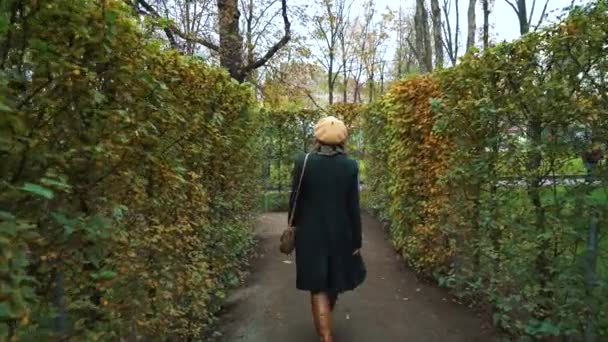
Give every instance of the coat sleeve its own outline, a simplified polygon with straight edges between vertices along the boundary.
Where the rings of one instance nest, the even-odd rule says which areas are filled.
[[[359,189],[359,172],[358,165],[355,161],[355,174],[352,180],[351,189],[349,197],[349,211],[350,219],[352,225],[353,245],[353,249],[360,249],[362,246],[362,228],[360,208]]]
[[[295,213],[293,213],[293,209],[295,205],[296,197],[296,193],[298,185],[303,162],[301,157],[299,156],[294,159],[294,164],[292,172],[292,181],[291,190],[289,200],[288,225],[291,221],[291,216],[294,215],[293,222],[295,226],[296,220]]]

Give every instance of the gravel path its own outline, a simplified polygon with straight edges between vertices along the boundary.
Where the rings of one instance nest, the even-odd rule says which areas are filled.
[[[340,342],[401,342],[498,341],[490,327],[473,312],[464,306],[454,303],[446,292],[431,285],[419,282],[414,274],[404,267],[391,248],[379,223],[369,216],[363,216],[364,236],[362,253],[368,267],[368,278],[360,288],[341,297],[334,315],[335,341]],[[317,342],[311,318],[308,293],[295,290],[295,265],[292,257],[285,257],[278,252],[278,238],[285,225],[286,217],[282,212],[261,215],[256,233],[259,240],[258,255],[252,266],[251,274],[245,285],[230,296],[225,312],[221,318],[222,342]]]

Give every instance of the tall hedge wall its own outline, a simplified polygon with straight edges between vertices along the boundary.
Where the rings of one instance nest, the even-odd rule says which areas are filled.
[[[424,275],[433,277],[463,298],[491,308],[495,323],[515,335],[545,339],[560,337],[591,341],[608,339],[608,247],[605,229],[608,223],[608,169],[602,161],[585,173],[568,182],[560,181],[568,165],[590,150],[605,149],[608,138],[608,6],[604,0],[586,7],[574,9],[565,20],[548,29],[524,36],[520,40],[466,56],[458,66],[427,76],[418,76],[399,82],[380,103],[370,107],[366,115],[366,139],[368,150],[368,172],[373,175],[370,187],[371,204],[391,221],[391,233],[394,244],[410,265]]]
[[[226,73],[202,62],[162,48],[162,44],[139,29],[141,24],[124,1],[83,0],[25,1],[8,0],[0,3],[0,218],[0,340],[118,340],[122,338],[171,338],[183,340],[205,336],[229,285],[238,283],[251,241],[251,210],[257,199],[258,159],[254,99],[249,88],[233,82]]]

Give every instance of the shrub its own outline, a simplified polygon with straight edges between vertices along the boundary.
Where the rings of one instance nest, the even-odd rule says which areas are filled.
[[[0,5],[1,18],[13,18],[6,28],[0,24],[0,41],[4,47],[0,54],[0,155],[2,159],[0,195],[0,336],[36,340],[60,338],[112,340],[127,337],[201,338],[208,330],[225,294],[226,287],[237,283],[251,243],[251,210],[257,203],[257,146],[255,140],[257,126],[251,89],[233,82],[227,74],[196,59],[162,48],[162,44],[138,30],[139,24],[124,1],[58,0],[50,2],[12,1]]]
[[[369,147],[378,152],[368,154],[368,173],[378,175],[371,178],[371,196],[392,222],[391,229],[393,240],[408,262],[425,275],[433,274],[440,283],[451,288],[460,296],[492,307],[496,324],[515,335],[538,338],[567,337],[580,341],[585,336],[607,337],[608,254],[602,249],[608,209],[608,170],[601,162],[585,180],[576,184],[560,184],[552,179],[590,148],[603,143],[608,133],[608,93],[604,82],[607,72],[608,10],[606,2],[601,1],[585,7],[577,7],[559,24],[483,52],[466,55],[458,66],[428,76],[419,76],[396,84],[380,104],[367,109],[365,129]],[[382,146],[389,146],[387,154],[382,155]],[[581,139],[581,131],[591,138]]]
[[[436,114],[431,110],[432,101],[439,98],[441,94],[437,83],[430,75],[406,80],[396,84],[384,100],[387,113],[388,135],[387,142],[387,187],[390,200],[388,212],[393,223],[391,232],[394,244],[414,268],[424,273],[431,274],[447,262],[451,255],[449,243],[439,227],[442,214],[441,210],[447,199],[447,187],[439,182],[439,177],[445,172],[449,146],[447,139],[433,132]]]
[[[320,116],[319,111],[302,109],[298,110],[289,110],[269,109],[263,108],[261,115],[261,133],[260,139],[264,162],[262,166],[262,172],[265,190],[276,190],[280,192],[291,191],[293,160],[298,153],[306,153],[312,148],[314,141],[314,125]]]

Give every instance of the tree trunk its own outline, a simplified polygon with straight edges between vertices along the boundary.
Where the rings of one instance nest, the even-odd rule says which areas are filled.
[[[368,81],[369,82],[368,91],[369,91],[368,96],[368,101],[369,103],[373,102],[374,95],[375,89],[374,90],[375,82],[375,76],[373,70]]]
[[[347,94],[348,86],[348,80],[347,71],[345,67],[343,73],[343,102],[346,103],[348,102]]]
[[[470,0],[469,2],[468,13],[468,23],[467,46],[467,52],[473,47],[475,46],[475,39],[476,23],[475,12],[476,0]]]
[[[528,21],[527,12],[526,1],[524,0],[518,0],[517,3],[518,9],[517,13],[519,21],[520,27],[520,34],[523,35],[528,33],[530,29],[530,27]]]
[[[353,102],[356,103],[360,103],[361,101],[361,77],[363,66],[359,63],[358,71],[354,78],[354,85],[355,87],[353,97]]]
[[[430,35],[428,25],[428,14],[425,5],[425,0],[416,0],[416,11],[414,19],[415,25],[416,40],[415,41],[417,53],[421,71],[426,72],[432,72],[433,68],[432,63],[432,49],[430,43]]]
[[[346,103],[348,102],[348,71],[346,66],[348,61],[347,61],[346,57],[343,57],[342,64],[343,62],[343,68],[342,72],[343,80],[343,102]],[[346,56],[346,51],[343,47],[343,55]]]
[[[427,72],[430,70],[426,70],[426,65],[424,55],[425,48],[424,43],[424,28],[422,22],[422,13],[426,11],[424,7],[424,0],[416,0],[416,11],[414,19],[416,36],[415,34],[415,42],[418,61],[422,72]]]
[[[429,27],[429,23],[428,12],[424,6],[423,18],[424,36],[425,50],[425,54],[424,52],[426,66],[428,71],[431,72],[433,71],[433,53],[432,48],[431,31]]]
[[[402,48],[401,44],[398,48],[397,55],[397,79],[399,79],[402,77],[403,73],[403,68],[402,63],[403,65],[402,58]]]
[[[330,52],[329,56],[328,77],[328,93],[329,91],[328,97],[328,101],[330,105],[333,104],[334,86],[334,78],[333,71],[334,57],[335,59],[333,52]]]
[[[343,89],[343,99],[342,99],[344,103],[348,102],[347,94],[348,90],[348,72],[347,68],[348,58],[349,51],[347,51],[346,40],[345,34],[343,31],[340,35],[341,56],[342,58],[342,73],[343,81],[342,79]]]
[[[246,51],[246,59],[248,64],[254,63],[254,38],[253,25],[254,7],[253,0],[249,0],[249,3],[247,4],[246,25],[245,39]]]
[[[490,0],[482,0],[483,4],[483,13],[484,17],[483,30],[483,46],[484,50],[488,48],[489,48],[489,26],[490,4]]]
[[[432,20],[433,26],[433,30],[435,53],[435,67],[442,68],[444,65],[444,53],[442,33],[442,22],[441,9],[439,5],[439,0],[431,0]],[[483,1],[489,1],[485,0]]]
[[[382,95],[384,94],[385,84],[384,86],[385,78],[384,74],[385,72],[385,65],[384,60],[381,65],[380,76],[380,94]]]
[[[238,81],[242,82],[245,76],[242,71],[243,61],[243,56],[242,45],[243,41],[239,27],[239,23],[240,13],[238,9],[238,0],[217,0],[219,32],[219,49],[220,63],[223,67],[227,68],[231,76]]]
[[[404,42],[403,33],[403,26],[402,9],[400,6],[398,15],[397,34],[397,40],[398,44],[397,53],[397,79],[400,79],[403,74],[403,51],[404,47],[403,40]]]

